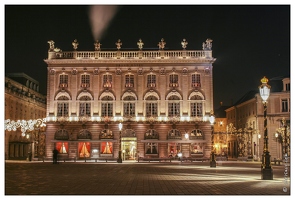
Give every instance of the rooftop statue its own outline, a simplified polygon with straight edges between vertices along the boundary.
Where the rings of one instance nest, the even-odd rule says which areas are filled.
[[[118,40],[115,44],[117,45],[117,49],[120,50],[121,48],[122,43],[120,39],[118,39]]]
[[[77,39],[75,39],[72,43],[74,51],[75,50],[77,50],[79,43],[78,44]]]
[[[183,41],[181,43],[183,49],[186,49],[188,43],[185,38],[184,40],[183,38]]]
[[[165,47],[166,41],[165,43],[163,38],[162,37],[161,42],[158,43],[159,49],[164,49]]]
[[[144,44],[140,38],[138,43],[137,41],[138,48],[141,50],[142,50]]]
[[[212,46],[212,44],[213,40],[208,38],[206,41],[206,43],[203,42],[203,46],[202,44],[203,50],[211,50]]]
[[[103,45],[99,42],[98,41],[97,39],[95,43],[94,42],[95,50],[96,51],[100,50],[100,46]]]
[[[52,40],[51,40],[47,42],[49,45],[49,51],[54,51],[54,43],[56,43]]]

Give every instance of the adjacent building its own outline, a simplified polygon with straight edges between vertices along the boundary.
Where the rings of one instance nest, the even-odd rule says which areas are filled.
[[[227,136],[227,153],[229,158],[248,158],[256,160],[260,160],[263,152],[264,144],[264,109],[258,88],[257,90],[251,91],[247,93],[231,107],[225,110],[226,111],[227,125],[227,131],[225,132]],[[272,159],[283,159],[284,152],[290,155],[290,77],[281,77],[270,79],[268,84],[271,86],[271,92],[267,104],[267,118],[268,140],[268,147]]]
[[[5,76],[5,120],[9,120],[10,124],[16,124],[13,122],[24,120],[26,121],[39,119],[46,118],[46,96],[39,92],[39,82],[27,75],[23,73],[7,73]],[[25,136],[19,127],[19,129],[9,131],[5,129],[5,159],[22,160],[41,157],[39,156],[44,156],[45,150],[45,135],[44,130],[40,130],[28,131]]]
[[[116,44],[117,50],[104,50],[100,48],[101,44],[96,40],[93,51],[78,51],[78,40],[73,41],[73,51],[63,51],[55,47],[54,41],[49,41],[48,58],[44,60],[48,67],[47,90],[46,157],[52,157],[52,151],[55,147],[59,152],[61,157],[78,159],[106,157],[118,158],[121,149],[123,160],[135,160],[139,157],[175,157],[179,156],[192,157],[209,158],[211,150],[211,125],[208,120],[209,115],[213,108],[213,64],[216,60],[212,55],[212,40],[208,39],[203,43],[201,50],[185,50],[188,43],[185,39],[180,42],[182,50],[165,50],[165,39],[161,39],[156,50],[144,50],[142,39],[137,42],[138,50],[121,50],[122,43],[119,39]],[[121,131],[118,126],[121,122],[123,126]]]

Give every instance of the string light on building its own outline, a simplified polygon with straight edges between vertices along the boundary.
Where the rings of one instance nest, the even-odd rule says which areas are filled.
[[[21,129],[22,135],[22,136],[26,136],[26,132],[28,131],[32,131],[36,128],[34,127],[45,127],[46,125],[46,118],[42,118],[44,119],[40,119],[32,120],[33,119],[27,120],[18,120],[16,121],[8,119],[4,121],[4,129],[8,131],[15,131],[19,128]]]

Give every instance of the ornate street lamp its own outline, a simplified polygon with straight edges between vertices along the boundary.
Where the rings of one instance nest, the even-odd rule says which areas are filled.
[[[261,79],[261,81],[262,85],[260,87],[259,85],[260,95],[261,96],[264,108],[264,148],[262,157],[261,172],[261,179],[264,180],[273,180],[273,170],[271,164],[270,154],[268,148],[268,139],[267,120],[266,116],[267,112],[267,101],[269,97],[270,93],[270,88],[272,87],[267,84],[268,80],[266,77],[265,77]]]
[[[118,125],[120,133],[119,134],[119,152],[118,156],[117,163],[122,163],[121,147],[121,135],[122,127],[123,127],[122,123],[118,123],[120,124]]]
[[[215,117],[213,111],[211,111],[209,119],[211,126],[211,137],[212,147],[210,159],[210,167],[216,167],[215,153],[214,150],[214,127]]]

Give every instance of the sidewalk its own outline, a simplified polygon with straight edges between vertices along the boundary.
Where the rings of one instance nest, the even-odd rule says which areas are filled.
[[[57,165],[50,162],[35,161],[31,162],[25,161],[7,161],[5,164],[5,195],[286,195],[290,195],[290,178],[286,183],[284,180],[285,165],[273,166],[273,180],[261,180],[261,172],[260,167],[261,163],[257,162],[219,161],[216,168],[210,168],[209,162],[149,162],[126,162],[121,163],[111,162],[61,162]],[[290,175],[290,167],[288,171]]]

